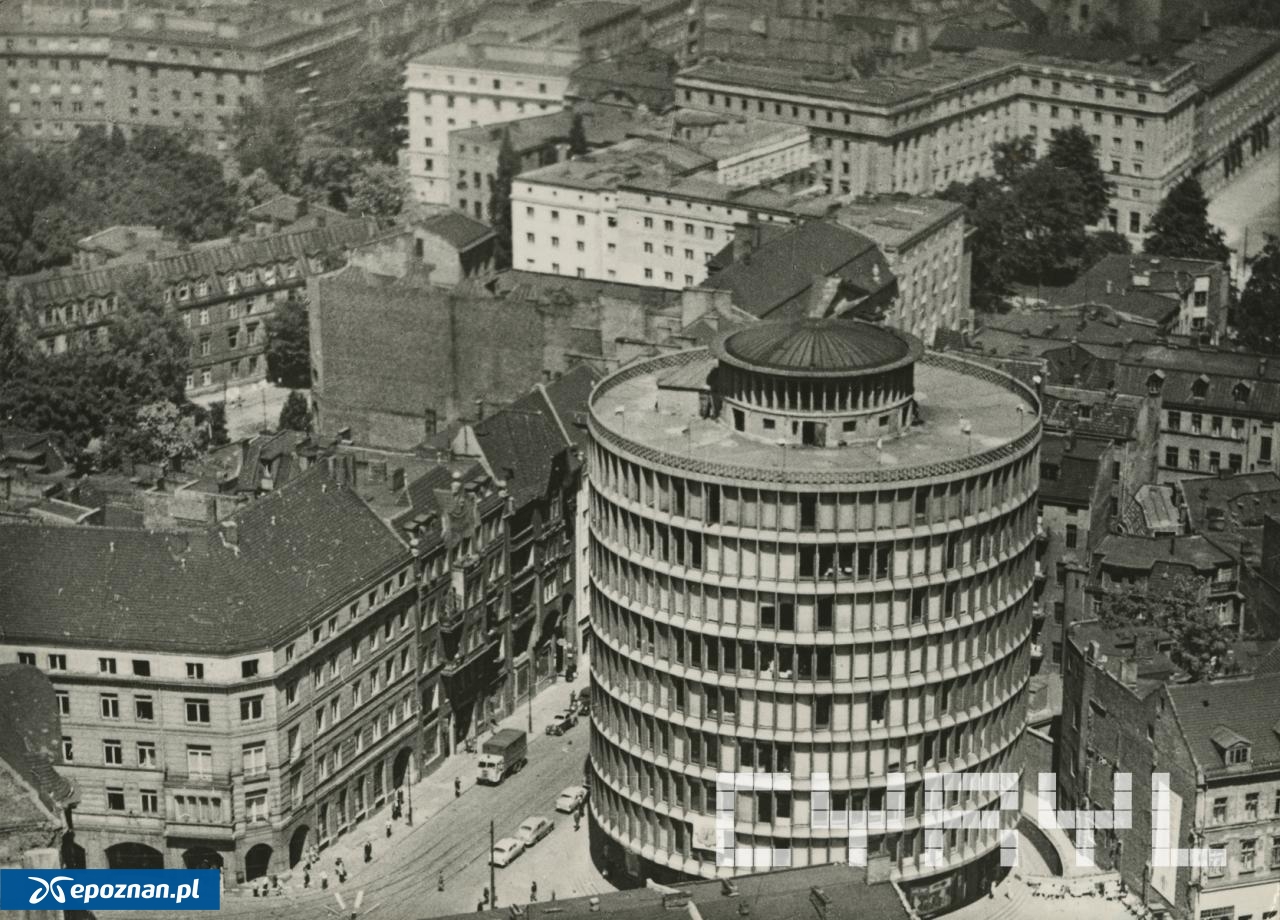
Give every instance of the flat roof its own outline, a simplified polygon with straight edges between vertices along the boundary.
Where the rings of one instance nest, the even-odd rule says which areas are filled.
[[[580,63],[576,58],[577,49],[570,45],[556,45],[541,47],[513,43],[473,41],[462,40],[435,48],[410,60],[410,65],[459,67],[477,69],[495,72],[568,77]],[[536,57],[550,58],[575,55],[573,62],[556,63],[552,60],[537,60]],[[465,94],[468,87],[457,87],[458,94]]]
[[[880,451],[874,442],[835,448],[783,447],[742,434],[723,422],[701,417],[696,410],[686,414],[657,411],[659,380],[678,365],[707,360],[708,349],[695,349],[640,362],[603,380],[593,394],[591,404],[592,428],[620,440],[625,452],[629,442],[647,453],[657,451],[664,456],[652,459],[660,465],[708,473],[730,479],[805,482],[901,481],[954,475],[983,466],[1014,451],[1030,447],[1040,425],[1031,392],[995,370],[947,356],[928,353],[915,366],[916,401],[923,421],[897,438],[885,438]],[[967,421],[972,434],[961,431]]]
[[[614,189],[627,182],[649,178],[665,179],[682,175],[712,165],[711,159],[675,142],[633,138],[600,150],[523,173],[518,177],[517,182],[546,183],[565,187],[592,190]]]
[[[831,217],[838,223],[869,236],[883,247],[895,248],[908,242],[935,225],[963,213],[963,206],[955,202],[932,198],[886,195],[864,197],[842,203]]]

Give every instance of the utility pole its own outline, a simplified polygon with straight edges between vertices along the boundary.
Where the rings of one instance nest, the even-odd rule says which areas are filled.
[[[493,820],[490,821],[490,846],[489,850],[490,884],[491,906],[496,908],[497,904],[496,879],[496,872],[493,855],[494,844],[495,824]]]

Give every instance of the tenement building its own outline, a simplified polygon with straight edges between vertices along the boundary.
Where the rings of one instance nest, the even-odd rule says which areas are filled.
[[[80,788],[70,822],[88,868],[225,868],[225,883],[286,871],[312,843],[324,844],[357,825],[418,773],[416,584],[410,550],[351,489],[317,467],[210,528],[178,532],[36,524],[0,525],[0,618],[5,622],[0,661],[38,666],[54,684],[61,722],[61,772]]]
[[[712,348],[681,351],[635,363],[600,382],[590,400],[593,742],[592,852],[612,876],[664,880],[735,875],[752,868],[718,866],[715,845],[717,773],[787,774],[789,789],[737,791],[733,832],[736,846],[781,849],[793,867],[847,860],[848,830],[815,814],[814,790],[829,777],[833,812],[884,810],[890,774],[906,774],[902,830],[870,834],[868,853],[918,904],[941,910],[975,897],[999,874],[999,828],[954,827],[942,833],[940,862],[925,856],[924,774],[1015,771],[1029,669],[1040,428],[1038,402],[1031,391],[999,372],[930,352],[909,334],[848,319],[768,321],[723,336]],[[955,792],[947,804],[973,817],[996,810],[996,794]],[[1009,812],[998,823],[1010,829],[1018,816]]]

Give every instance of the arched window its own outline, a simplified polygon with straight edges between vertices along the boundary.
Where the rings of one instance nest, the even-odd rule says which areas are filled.
[[[1202,399],[1206,398],[1208,394],[1209,382],[1207,376],[1201,375],[1192,383],[1192,394],[1193,398]]]
[[[1235,401],[1243,403],[1248,401],[1250,394],[1250,389],[1248,385],[1243,382],[1238,382],[1233,388],[1232,392]]]

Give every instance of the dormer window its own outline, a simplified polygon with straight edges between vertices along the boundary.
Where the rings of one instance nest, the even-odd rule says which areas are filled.
[[[1233,388],[1232,392],[1234,400],[1242,403],[1248,401],[1250,394],[1250,389],[1246,383],[1238,382]]]
[[[1250,764],[1252,743],[1248,739],[1224,725],[1218,725],[1210,734],[1210,739],[1221,753],[1225,765],[1230,766]]]
[[[1147,386],[1148,394],[1152,396],[1160,395],[1165,377],[1162,371],[1157,370],[1148,376],[1147,381]]]
[[[1198,399],[1204,399],[1208,396],[1209,381],[1206,376],[1202,375],[1192,383],[1192,397]]]

